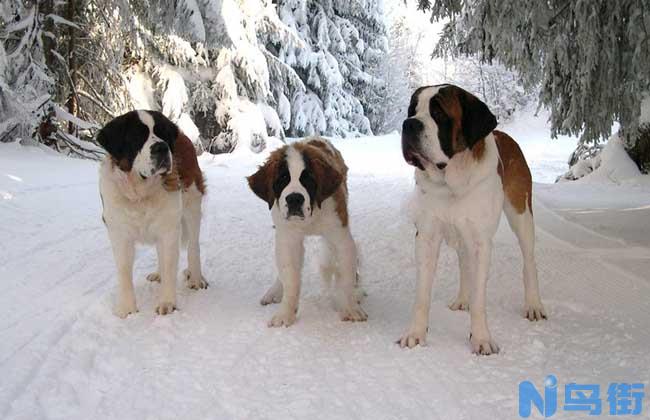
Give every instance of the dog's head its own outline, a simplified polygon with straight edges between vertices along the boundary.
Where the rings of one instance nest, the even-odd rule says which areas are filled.
[[[403,122],[402,133],[402,148],[404,159],[410,164],[422,170],[428,169],[442,171],[455,154],[471,148],[495,129],[497,124],[496,118],[490,111],[486,104],[468,92],[456,86],[450,85],[439,85],[418,88],[412,96],[408,110],[408,118]]]
[[[296,143],[292,145],[285,146],[273,152],[264,164],[259,168],[257,172],[247,178],[250,187],[255,194],[268,203],[269,209],[276,205],[283,219],[291,221],[306,221],[311,217],[315,206],[320,208],[321,204],[336,192],[343,180],[343,172],[333,164],[331,156],[327,154],[324,148],[325,143],[319,140]]]
[[[179,131],[175,124],[159,112],[138,110],[129,112],[113,119],[100,130],[97,136],[97,141],[109,154],[119,169],[127,173],[132,171],[143,179],[168,173],[172,168],[172,154]]]

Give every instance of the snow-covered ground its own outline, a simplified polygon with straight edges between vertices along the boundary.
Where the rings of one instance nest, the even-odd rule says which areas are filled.
[[[297,324],[288,329],[268,329],[265,323],[276,309],[259,305],[259,299],[273,280],[273,229],[266,205],[249,191],[244,179],[264,156],[203,156],[200,161],[209,181],[202,235],[204,272],[211,285],[206,291],[191,291],[179,285],[179,310],[166,318],[153,314],[158,286],[143,279],[155,266],[154,250],[143,248],[134,266],[139,312],[123,321],[111,314],[115,296],[115,269],[105,229],[101,222],[96,163],[65,158],[48,151],[11,144],[0,145],[0,419],[283,419],[287,418],[358,419],[508,419],[517,418],[518,382],[529,379],[540,386],[546,374],[555,374],[560,383],[646,382],[650,376],[650,279],[650,242],[637,233],[650,208],[650,185],[536,185],[537,257],[542,293],[550,320],[533,324],[522,318],[521,258],[514,237],[503,222],[496,237],[490,281],[488,311],[492,333],[503,349],[497,357],[472,356],[468,344],[469,314],[447,310],[458,286],[458,269],[453,251],[443,249],[434,294],[427,347],[403,351],[394,343],[407,326],[414,297],[413,230],[402,207],[412,188],[412,169],[402,161],[398,136],[336,141],[350,166],[351,225],[363,255],[362,276],[368,296],[364,304],[370,320],[353,324],[341,322],[322,293],[314,265],[317,244],[310,242],[303,278],[303,292]],[[566,168],[567,151],[538,134],[534,120],[503,128],[519,140],[532,165],[536,181],[551,181]]]

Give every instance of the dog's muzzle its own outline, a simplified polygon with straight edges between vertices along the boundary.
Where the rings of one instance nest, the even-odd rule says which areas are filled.
[[[410,118],[403,121],[402,134],[402,150],[404,159],[408,164],[416,167],[423,171],[426,160],[422,155],[419,149],[420,141],[420,134],[424,129],[424,125],[418,120],[414,118]]]
[[[305,199],[303,195],[298,193],[292,193],[286,196],[286,200],[288,212],[287,210],[287,218],[294,216],[304,218],[303,206]]]
[[[153,162],[154,166],[157,170],[157,172],[161,172],[164,173],[168,172],[171,168],[170,150],[166,142],[157,142],[151,146],[151,158]]]

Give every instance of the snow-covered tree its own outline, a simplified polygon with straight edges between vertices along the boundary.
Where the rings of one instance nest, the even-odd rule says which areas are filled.
[[[372,72],[380,63],[385,42],[380,0],[329,1],[291,0],[277,4],[268,0],[43,0],[34,2],[1,0],[0,101],[3,105],[0,137],[11,138],[28,136],[41,121],[46,122],[44,134],[57,133],[52,147],[58,147],[59,141],[78,143],[79,137],[91,141],[95,129],[117,115],[135,108],[160,110],[180,126],[196,144],[214,153],[242,150],[261,151],[271,136],[281,139],[287,134],[294,136],[312,134],[341,135],[368,133],[372,130],[368,117],[381,98],[382,81]]]
[[[452,70],[444,81],[458,85],[475,94],[488,105],[500,123],[509,121],[517,110],[525,108],[535,101],[535,96],[538,91],[537,86],[527,88],[523,86],[517,73],[509,70],[495,59],[492,63],[483,62],[475,56],[457,57],[451,63]]]
[[[642,100],[650,90],[650,45],[648,30],[643,28],[650,28],[650,6],[647,1],[625,0],[614,1],[604,0],[583,1],[579,0],[546,1],[524,0],[418,0],[419,8],[431,11],[433,19],[450,19],[439,47],[451,53],[475,55],[486,61],[497,60],[518,72],[527,86],[541,84],[540,102],[551,109],[552,134],[568,134],[581,135],[582,142],[588,143],[609,136],[613,122],[618,121],[621,125],[621,136],[626,139],[628,150],[634,149],[640,140],[647,139],[640,122]],[[633,156],[641,168],[650,161],[650,154]]]
[[[333,0],[320,1],[308,0],[278,0],[279,19],[299,38],[293,42],[284,43],[273,37],[268,38],[268,50],[274,53],[279,61],[289,66],[299,76],[302,86],[286,86],[275,94],[289,107],[291,115],[288,133],[295,136],[322,134],[338,136],[366,134],[371,133],[371,125],[363,105],[369,110],[379,101],[383,81],[373,72],[386,49],[385,31],[381,14],[381,3],[376,0],[353,0],[349,1]]]
[[[10,141],[30,138],[50,107],[50,92],[55,81],[47,65],[44,50],[49,34],[46,30],[46,20],[51,19],[51,2],[39,1],[28,4],[20,0],[3,0],[0,6],[0,141]]]
[[[423,40],[423,33],[413,29],[404,13],[395,17],[389,29],[388,38],[389,42],[387,56],[381,63],[379,70],[385,82],[382,101],[374,106],[379,120],[374,133],[385,133],[395,130],[399,130],[406,115],[411,94],[416,89],[424,84],[422,72],[427,63],[422,62],[418,54],[419,45]]]

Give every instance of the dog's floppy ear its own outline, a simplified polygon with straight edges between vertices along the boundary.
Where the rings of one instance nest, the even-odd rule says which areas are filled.
[[[496,128],[497,124],[496,118],[491,112],[486,104],[470,93],[461,89],[459,96],[459,100],[462,108],[462,126],[463,136],[468,148],[472,148],[478,141],[484,138]]]
[[[310,153],[307,153],[309,161],[309,165],[314,175],[316,183],[316,192],[315,199],[318,206],[320,208],[323,201],[324,201],[335,193],[343,181],[343,175],[338,169],[334,167],[325,159],[319,156],[320,152],[315,150]]]
[[[276,198],[273,188],[273,184],[277,174],[279,164],[282,154],[277,151],[272,153],[265,163],[253,174],[247,177],[248,184],[252,191],[260,198],[268,203],[269,209],[272,208]]]
[[[148,133],[148,128],[143,124],[139,120],[134,112],[130,112],[115,118],[105,125],[98,133],[96,139],[99,144],[106,150],[116,163],[121,170],[126,172],[130,171],[135,157],[146,140]]]

